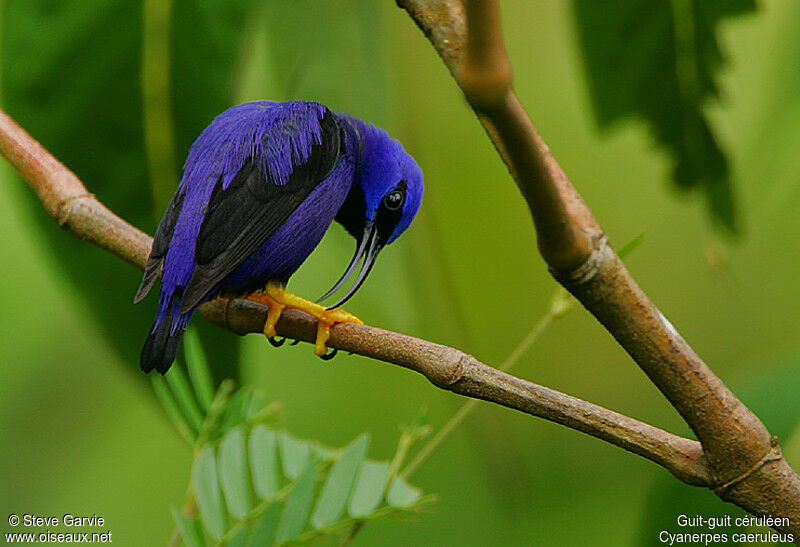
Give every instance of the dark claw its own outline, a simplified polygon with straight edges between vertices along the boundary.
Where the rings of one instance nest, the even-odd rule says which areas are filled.
[[[319,357],[323,360],[328,361],[334,358],[338,352],[338,349],[334,348],[332,348],[332,350],[328,353]]]
[[[285,338],[281,337],[271,337],[267,339],[271,345],[276,348],[282,346],[285,342]]]
[[[299,344],[300,340],[299,339],[295,339],[288,345],[294,346],[298,344]]]

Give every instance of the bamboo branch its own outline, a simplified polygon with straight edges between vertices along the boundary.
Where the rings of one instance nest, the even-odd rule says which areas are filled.
[[[481,399],[524,412],[583,432],[651,460],[664,467],[681,480],[693,485],[712,486],[714,482],[700,444],[599,406],[499,371],[456,349],[408,336],[354,323],[344,323],[333,326],[328,346],[404,367],[422,374],[438,387],[473,398]],[[37,193],[48,211],[64,229],[103,248],[142,269],[152,244],[151,238],[117,217],[89,194],[79,179],[4,113],[0,110],[0,151]],[[262,333],[268,307],[251,301],[220,298],[204,304],[199,310],[208,320],[238,334]],[[284,312],[276,326],[278,335],[313,343],[316,336],[316,320],[305,312],[289,309]],[[72,205],[81,202],[80,208]]]
[[[756,514],[789,517],[791,526],[778,528],[793,533],[800,542],[800,478],[780,454],[780,450],[760,420],[714,375],[637,285],[611,247],[588,207],[568,180],[522,106],[511,85],[511,66],[501,36],[499,9],[495,0],[397,0],[397,5],[406,10],[434,46],[455,79],[504,160],[524,196],[534,220],[540,252],[554,275],[610,332],[673,405],[700,440],[713,473],[716,494]]]

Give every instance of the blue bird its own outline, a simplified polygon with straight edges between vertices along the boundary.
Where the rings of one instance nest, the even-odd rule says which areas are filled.
[[[345,114],[336,114],[320,103],[300,101],[284,102],[256,101],[235,106],[216,117],[192,145],[185,163],[183,177],[157,229],[141,284],[133,302],[143,300],[162,274],[157,314],[141,354],[141,370],[165,373],[174,361],[179,341],[196,307],[219,295],[241,295],[270,306],[263,333],[272,340],[276,336],[275,325],[285,307],[303,309],[319,319],[315,353],[325,357],[330,326],[338,322],[361,320],[339,308],[363,284],[380,250],[408,228],[420,206],[423,192],[422,170],[400,144],[381,129]],[[357,240],[356,251],[346,271],[321,301],[339,290],[359,270],[352,285],[338,301],[328,308],[285,291],[289,278],[309,256],[335,219]]]

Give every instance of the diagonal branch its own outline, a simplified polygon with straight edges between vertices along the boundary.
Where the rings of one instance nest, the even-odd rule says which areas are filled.
[[[36,192],[46,211],[66,230],[111,252],[139,269],[143,269],[153,241],[148,235],[129,224],[110,211],[90,193],[76,175],[54,157],[4,112],[0,109],[0,152]]]
[[[527,202],[536,227],[539,249],[555,278],[572,293],[611,333],[673,405],[700,440],[712,469],[717,495],[754,513],[790,518],[790,526],[778,528],[793,533],[800,542],[800,478],[780,454],[780,450],[758,417],[742,404],[697,355],[637,285],[607,241],[592,214],[565,175],[531,121],[512,88],[511,66],[503,42],[496,0],[397,0],[397,4],[407,11],[438,52],[499,151]]]
[[[456,349],[408,336],[354,323],[342,323],[332,327],[328,346],[407,368],[422,374],[438,387],[473,398],[481,399],[524,412],[583,432],[651,460],[665,468],[682,481],[695,485],[712,486],[714,481],[699,443],[667,432],[634,419],[582,400],[501,372]],[[4,113],[0,110],[0,152],[20,173],[39,196],[48,212],[68,231],[101,247],[142,269],[152,244],[151,238],[113,214],[88,192],[79,179]],[[246,300],[217,299],[202,306],[199,311],[210,321],[239,334],[262,333],[268,307]],[[287,310],[277,323],[278,335],[314,343],[316,335],[316,320],[301,310]]]

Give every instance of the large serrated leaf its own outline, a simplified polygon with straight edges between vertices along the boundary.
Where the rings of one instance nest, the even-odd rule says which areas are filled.
[[[220,481],[230,513],[238,519],[244,519],[253,505],[253,498],[247,464],[246,441],[244,429],[241,425],[233,429],[222,438],[219,448],[218,458]]]
[[[349,503],[348,512],[353,518],[365,517],[371,513],[378,507],[384,496],[390,468],[390,461],[376,462],[365,460],[362,464]]]
[[[339,519],[343,513],[357,474],[366,454],[369,444],[369,435],[364,433],[351,442],[343,451],[341,455],[332,465],[321,491],[311,518],[311,525],[315,528],[321,528]]]
[[[308,461],[305,468],[297,479],[283,509],[277,529],[276,538],[278,543],[292,539],[301,533],[305,528],[313,503],[319,463],[313,458]]]
[[[277,433],[262,425],[257,425],[252,429],[249,439],[250,467],[255,492],[260,499],[268,499],[278,490],[280,483],[277,452]]]
[[[197,453],[192,471],[192,486],[202,520],[211,536],[216,540],[222,539],[227,527],[227,514],[218,480],[217,466],[214,448],[207,444]]]
[[[662,0],[648,1],[613,0],[601,2],[594,0],[575,0],[575,12],[595,111],[601,125],[609,125],[629,116],[641,116],[647,121],[659,142],[669,150],[674,158],[674,180],[682,187],[697,187],[705,190],[713,220],[731,230],[736,230],[737,220],[727,161],[703,111],[706,100],[719,96],[715,78],[724,61],[717,36],[719,24],[724,18],[755,10],[755,0]]]

